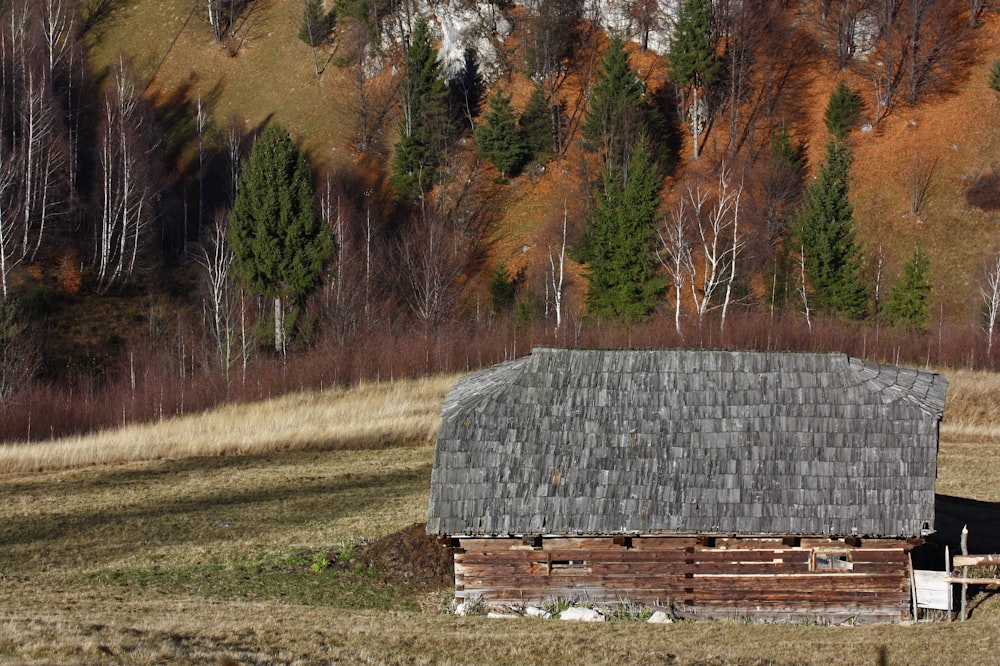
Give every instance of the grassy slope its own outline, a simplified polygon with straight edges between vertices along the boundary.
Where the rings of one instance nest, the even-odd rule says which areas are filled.
[[[504,621],[456,617],[439,612],[449,591],[429,592],[383,581],[374,571],[311,570],[311,554],[386,535],[424,518],[433,448],[427,444],[428,424],[435,421],[442,395],[455,378],[308,396],[218,412],[212,434],[197,441],[209,456],[175,450],[177,458],[164,458],[158,443],[182,432],[158,438],[156,429],[103,434],[103,442],[126,439],[152,459],[35,473],[0,473],[0,663],[205,663],[225,656],[246,663],[495,663],[528,662],[727,664],[875,664],[882,649],[891,663],[931,664],[991,662],[1000,646],[1000,597],[986,598],[969,623],[860,627],[749,625],[739,622],[680,623],[667,627],[625,622],[596,626],[530,620]],[[1000,399],[1000,376],[954,372],[940,459],[939,491],[1000,503],[1000,440],[995,421]],[[245,443],[245,425],[274,419],[275,407],[291,413],[283,442],[266,435]],[[374,432],[357,433],[357,413],[399,414]],[[301,449],[319,422],[332,434]],[[17,458],[18,449],[5,449],[0,460]],[[240,455],[217,455],[240,443]]]
[[[253,3],[254,9],[239,33],[245,40],[237,55],[232,58],[225,48],[214,42],[207,25],[188,0],[130,0],[90,43],[91,62],[100,75],[123,54],[130,59],[141,79],[148,84],[147,93],[159,103],[192,103],[200,94],[216,126],[221,128],[232,113],[240,116],[250,128],[272,119],[282,123],[303,141],[315,163],[330,163],[352,132],[352,115],[342,93],[348,86],[341,79],[342,71],[329,64],[335,52],[334,46],[317,49],[319,64],[325,67],[321,77],[315,77],[311,49],[297,38],[303,4],[297,0],[271,0]],[[184,156],[193,159],[191,144]]]

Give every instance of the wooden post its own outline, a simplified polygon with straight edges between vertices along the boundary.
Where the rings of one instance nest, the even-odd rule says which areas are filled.
[[[912,561],[912,554],[907,551],[908,563],[908,572],[910,580],[911,590],[912,619],[915,623],[918,619],[918,609],[917,590]]]
[[[961,621],[965,622],[967,611],[967,586],[968,566],[962,566],[962,577],[963,581],[961,591]],[[968,530],[967,525],[964,525],[962,530],[960,543],[962,555],[967,557],[968,553],[967,539],[968,541]]]
[[[947,606],[948,620],[950,623],[953,619],[953,588],[950,582],[947,586]],[[952,566],[950,552],[950,546],[946,545],[945,548],[945,571],[951,573],[952,571]]]

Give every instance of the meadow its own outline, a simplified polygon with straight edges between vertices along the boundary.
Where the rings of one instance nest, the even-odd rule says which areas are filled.
[[[597,625],[531,619],[498,620],[449,614],[450,589],[403,570],[381,569],[360,555],[375,544],[390,550],[396,538],[379,541],[424,520],[440,401],[458,376],[452,375],[301,394],[82,437],[0,446],[0,663],[371,664],[647,663],[725,665],[994,663],[1000,650],[1000,595],[978,594],[968,622],[935,621],[886,626],[828,626],[684,621],[665,626],[620,620]],[[938,492],[985,502],[1000,502],[1000,375],[947,370],[951,383],[942,434]]]

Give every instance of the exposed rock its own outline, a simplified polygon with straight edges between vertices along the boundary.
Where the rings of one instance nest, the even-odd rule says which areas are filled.
[[[570,607],[560,614],[560,620],[591,622],[601,622],[606,621],[604,617],[599,611],[592,609],[580,607]]]
[[[655,611],[647,621],[647,622],[652,623],[672,623],[673,621],[669,615],[663,611]]]
[[[543,609],[536,607],[532,606],[528,606],[525,610],[525,614],[531,617],[536,617],[544,619],[548,619],[551,618],[551,614]]]

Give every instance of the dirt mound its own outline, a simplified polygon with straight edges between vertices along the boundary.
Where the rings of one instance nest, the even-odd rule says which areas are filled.
[[[437,542],[436,538],[427,534],[425,530],[425,523],[415,523],[403,529],[369,544],[359,546],[350,561],[354,563],[360,563],[379,572],[392,582],[396,582],[427,590],[450,588],[454,583],[454,565],[451,551]]]

